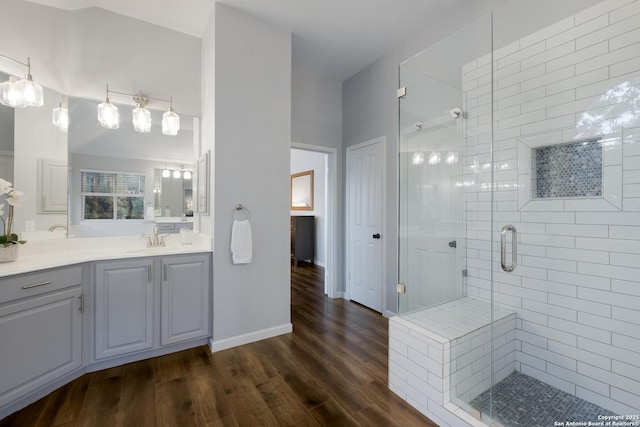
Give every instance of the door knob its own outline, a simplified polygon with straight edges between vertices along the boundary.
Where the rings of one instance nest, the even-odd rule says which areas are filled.
[[[380,239],[381,235],[378,233],[374,234],[371,236],[375,239]]]

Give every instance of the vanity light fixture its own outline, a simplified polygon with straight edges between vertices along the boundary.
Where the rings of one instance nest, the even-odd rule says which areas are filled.
[[[169,178],[171,175],[171,173],[169,169],[165,168],[162,172],[162,177],[165,178]]]
[[[53,125],[57,127],[60,131],[67,132],[69,123],[68,109],[66,105],[66,98],[63,94],[60,102],[58,107],[54,108],[52,114],[52,121]]]
[[[131,94],[110,90],[107,84],[107,96],[105,101],[98,106],[98,118],[102,126],[109,129],[117,129],[119,126],[119,120],[117,108],[109,100],[109,94],[113,93],[126,96],[132,96],[136,107],[132,111],[132,118],[134,130],[141,133],[149,133],[151,130],[151,113],[145,108],[151,100],[169,103],[170,107],[168,111],[163,114],[162,125],[162,133],[166,135],[175,136],[180,128],[180,122],[179,115],[174,112],[172,96],[169,100],[146,96],[140,91],[135,94]]]
[[[178,170],[174,170],[172,175],[174,179],[179,179],[181,176],[181,172]]]
[[[183,176],[184,179],[186,180],[190,180],[192,178],[192,174],[191,172],[187,170],[188,171],[184,171]]]
[[[415,165],[421,165],[424,161],[424,153],[421,151],[416,151],[418,152],[414,152],[412,156],[412,164]]]
[[[458,162],[459,159],[458,154],[456,151],[449,151],[446,157],[445,161],[448,165],[452,165]]]
[[[7,81],[0,83],[0,103],[15,108],[24,108],[28,106],[42,106],[44,102],[42,86],[34,82],[31,73],[31,66],[29,56],[26,63],[19,61],[5,55],[0,54],[1,57],[23,66],[27,67],[26,77],[20,80],[16,80],[12,75]]]

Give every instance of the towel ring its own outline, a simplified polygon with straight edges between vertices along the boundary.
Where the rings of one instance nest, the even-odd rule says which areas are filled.
[[[250,213],[248,209],[241,204],[237,204],[234,211],[232,216],[234,220],[250,220]],[[247,216],[244,219],[243,216]]]

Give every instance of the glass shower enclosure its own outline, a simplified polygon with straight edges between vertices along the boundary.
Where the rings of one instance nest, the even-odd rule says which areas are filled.
[[[616,420],[640,424],[640,1],[608,0],[530,33],[507,40],[494,47],[494,32],[501,30],[499,15],[486,16],[400,65],[399,134],[399,275],[398,316],[390,325],[390,387],[441,425],[485,424],[543,426],[559,423]]]

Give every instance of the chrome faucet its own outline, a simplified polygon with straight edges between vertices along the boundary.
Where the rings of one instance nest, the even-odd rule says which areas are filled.
[[[62,224],[53,224],[48,230],[49,232],[53,232],[55,229],[60,228],[65,229],[63,230],[68,231],[67,226],[66,226]]]
[[[144,234],[141,236],[146,237],[147,237],[147,247],[164,247],[165,243],[164,238],[169,235],[165,234],[159,234],[159,230],[157,225],[154,225],[153,230],[153,235]]]

